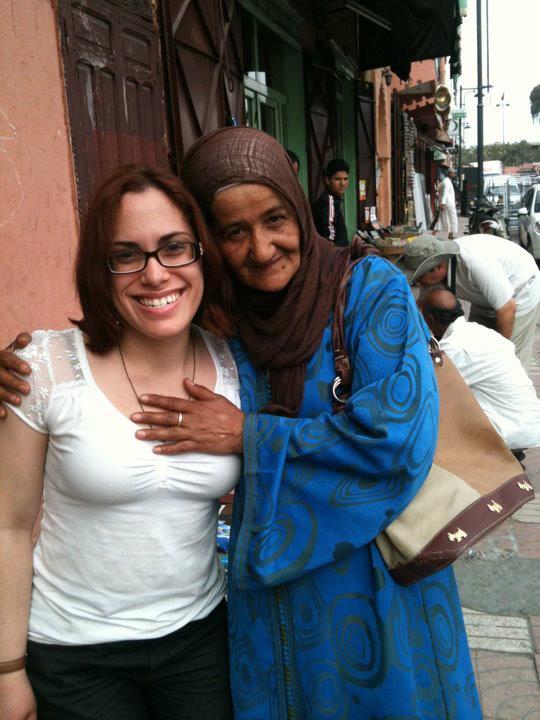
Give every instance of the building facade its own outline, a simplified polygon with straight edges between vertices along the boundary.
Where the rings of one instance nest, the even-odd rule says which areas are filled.
[[[114,167],[129,162],[145,162],[178,172],[184,152],[197,138],[219,126],[245,123],[270,133],[301,158],[300,180],[312,201],[323,188],[324,165],[334,157],[344,157],[351,166],[351,181],[345,200],[346,221],[351,235],[373,205],[384,223],[391,222],[392,188],[392,107],[389,66],[407,78],[419,28],[411,21],[408,35],[406,11],[384,0],[296,0],[55,0],[39,3],[28,0],[6,0],[0,7],[0,52],[7,79],[0,91],[0,176],[8,190],[0,199],[0,262],[7,271],[2,300],[9,311],[0,318],[0,336],[6,340],[19,328],[65,327],[78,312],[71,277],[79,216],[85,209],[92,188]],[[455,0],[438,0],[434,5],[418,53],[447,55],[451,49],[448,20],[455,18]]]

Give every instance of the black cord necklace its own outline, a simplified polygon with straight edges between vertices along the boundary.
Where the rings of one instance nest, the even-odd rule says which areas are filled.
[[[122,350],[120,343],[118,346],[119,353],[124,371],[128,381],[135,396],[138,404],[143,413],[145,409],[139,398],[139,394],[138,394],[127,369],[124,356]],[[191,380],[194,384],[196,371],[196,356],[195,339],[193,333],[191,333],[190,340],[191,338],[193,369]],[[191,401],[191,395],[188,395],[188,400]]]

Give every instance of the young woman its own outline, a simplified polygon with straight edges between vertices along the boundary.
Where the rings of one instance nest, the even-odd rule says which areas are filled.
[[[143,408],[137,397],[145,391],[190,397],[200,384],[215,391],[217,414],[221,401],[239,404],[236,366],[225,343],[191,323],[198,312],[212,329],[222,333],[228,323],[211,288],[202,305],[205,276],[219,276],[220,263],[195,202],[176,178],[137,165],[115,171],[96,192],[82,228],[77,264],[77,284],[84,316],[75,329],[34,333],[33,343],[19,354],[31,366],[31,394],[9,412],[0,440],[0,720],[27,720],[36,716],[41,720],[130,720],[231,718],[223,574],[216,552],[217,499],[235,486],[240,472],[240,458],[232,452],[209,456],[194,452],[170,458],[153,453],[152,445],[137,442],[130,414]],[[31,531],[44,492],[44,511],[39,539],[32,552]]]

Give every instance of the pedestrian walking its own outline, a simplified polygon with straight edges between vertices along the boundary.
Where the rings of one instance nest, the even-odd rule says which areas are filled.
[[[458,219],[455,198],[455,190],[452,180],[449,175],[449,169],[441,165],[438,169],[439,212],[439,219],[436,228],[437,233],[444,231],[448,231],[448,239],[454,239],[458,234]]]
[[[517,355],[525,369],[529,369],[531,359],[535,328],[540,314],[540,272],[532,256],[521,247],[500,237],[482,234],[476,234],[453,240],[446,240],[428,235],[419,236],[409,243],[403,256],[398,262],[398,266],[408,277],[411,284],[418,284],[424,287],[446,286],[455,291],[457,297],[472,303],[469,320],[491,327],[514,343]]]
[[[319,235],[328,239],[336,245],[345,247],[349,245],[349,237],[343,213],[343,200],[349,184],[349,165],[345,160],[337,158],[330,161],[326,167],[324,180],[326,188],[313,204],[312,210],[315,226]]]
[[[136,413],[131,419],[152,426],[137,433],[165,456],[195,451],[242,452],[244,471],[236,492],[230,542],[228,595],[232,693],[236,720],[268,720],[337,718],[412,717],[419,719],[480,720],[481,714],[453,571],[448,568],[405,588],[395,583],[373,540],[404,509],[420,488],[432,464],[437,431],[438,400],[432,363],[427,350],[429,336],[403,275],[383,259],[368,256],[353,269],[345,314],[347,349],[353,365],[352,397],[342,413],[333,412],[332,387],[335,376],[331,317],[338,286],[350,262],[350,251],[334,247],[317,234],[308,203],[284,150],[272,137],[250,128],[229,128],[205,135],[186,153],[183,175],[208,219],[228,271],[217,279],[231,298],[238,336],[230,341],[241,380],[243,431],[233,439],[238,410],[233,405],[216,413],[211,407],[215,396],[209,389],[198,388],[191,401],[170,397],[143,397],[144,401],[164,411]],[[4,366],[13,361],[3,353]]]

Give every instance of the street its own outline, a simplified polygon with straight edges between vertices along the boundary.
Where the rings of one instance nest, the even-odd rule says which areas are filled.
[[[539,720],[540,714],[540,451],[539,447],[526,452],[525,465],[530,481],[534,485],[537,497],[471,550],[468,555],[455,564],[467,631],[484,714],[484,720]],[[530,373],[538,394],[540,390],[540,325],[537,325],[533,363]]]

